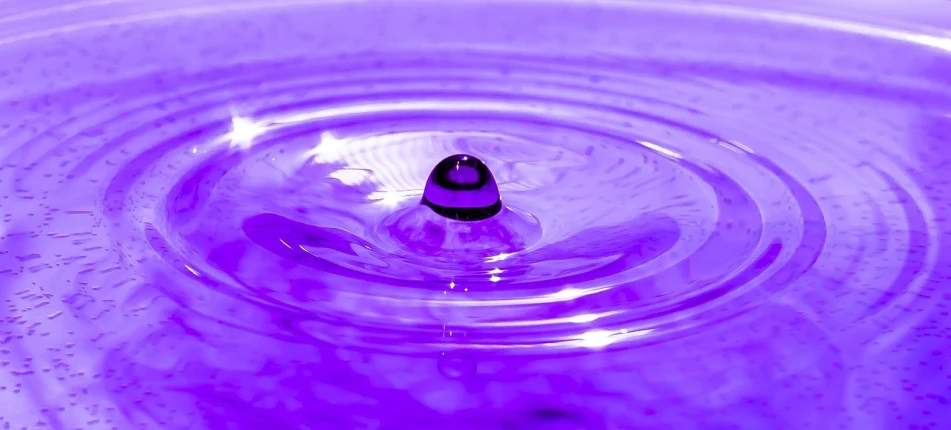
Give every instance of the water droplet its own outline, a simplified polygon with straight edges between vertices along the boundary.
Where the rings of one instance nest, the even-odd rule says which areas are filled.
[[[421,204],[425,205],[441,216],[460,221],[477,221],[490,218],[501,212],[502,206],[498,185],[485,163],[476,157],[465,154],[456,154],[442,160],[433,169],[426,184]]]

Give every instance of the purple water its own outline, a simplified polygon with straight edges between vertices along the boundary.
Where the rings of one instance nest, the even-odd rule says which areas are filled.
[[[801,13],[694,2],[450,2],[171,1],[12,1],[0,2],[0,284],[5,310],[0,328],[0,421],[2,429],[252,429],[508,430],[951,429],[951,198],[951,34],[951,4],[931,3],[913,19],[912,6],[803,7]],[[470,154],[486,161],[504,202],[499,214],[480,221],[453,221],[420,204],[431,169],[452,154]]]

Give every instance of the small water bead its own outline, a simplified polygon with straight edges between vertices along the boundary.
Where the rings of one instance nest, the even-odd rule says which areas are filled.
[[[460,221],[481,221],[492,217],[500,213],[503,207],[498,186],[494,177],[484,162],[478,158],[468,154],[457,154],[448,157],[439,162],[432,171],[425,186],[421,204],[428,207],[441,216]]]

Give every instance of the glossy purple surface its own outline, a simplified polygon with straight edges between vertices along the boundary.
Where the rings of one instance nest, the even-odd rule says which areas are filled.
[[[951,37],[940,26],[951,5],[932,2],[918,20],[907,7],[845,1],[840,9],[805,1],[800,11],[757,12],[752,2],[524,1],[129,1],[73,2],[9,0],[0,3],[0,282],[5,309],[0,326],[0,429],[614,430],[839,429],[951,429]],[[441,217],[419,204],[429,171],[441,158],[470,153],[490,164],[507,207],[489,220],[463,223]]]

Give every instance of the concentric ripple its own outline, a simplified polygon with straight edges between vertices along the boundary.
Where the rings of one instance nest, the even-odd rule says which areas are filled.
[[[11,23],[39,23],[19,36],[0,33],[0,59],[24,65],[0,72],[11,88],[2,90],[0,281],[7,293],[0,399],[1,422],[13,428],[410,429],[847,428],[851,429],[940,428],[951,420],[941,407],[951,395],[948,269],[947,141],[951,136],[951,39],[773,12],[759,21],[738,9],[708,7],[689,13],[669,5],[579,5],[549,2],[500,4],[494,11],[467,2],[421,10],[407,6],[335,4],[256,8],[248,1],[229,11],[209,5],[170,22],[172,3],[143,15],[148,2],[102,17],[99,2],[68,9],[91,12],[88,24],[48,31],[36,16],[59,16],[56,8],[4,18]],[[499,183],[505,209],[498,216],[472,224],[445,220],[419,204],[427,175],[439,160],[460,152],[484,159]],[[498,27],[487,31],[467,20],[492,17]]]

